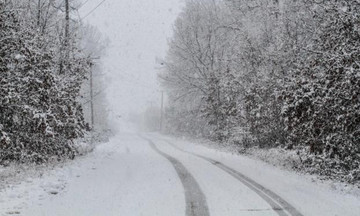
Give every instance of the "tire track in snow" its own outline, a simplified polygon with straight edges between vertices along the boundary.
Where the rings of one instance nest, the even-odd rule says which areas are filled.
[[[148,141],[152,149],[159,154],[164,157],[171,162],[177,173],[183,185],[185,193],[186,211],[186,216],[210,216],[207,204],[205,195],[201,190],[199,185],[194,178],[181,162],[167,154],[159,150],[153,142],[149,139],[142,137],[144,139]]]
[[[241,173],[227,166],[220,162],[204,156],[191,152],[182,149],[178,147],[166,139],[162,139],[174,148],[185,153],[190,154],[207,161],[224,171],[235,178],[241,182],[256,193],[269,204],[276,213],[280,216],[303,216],[303,214],[299,212],[296,208],[272,191],[268,189]]]

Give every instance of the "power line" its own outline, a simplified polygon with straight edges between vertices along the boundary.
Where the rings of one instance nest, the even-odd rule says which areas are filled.
[[[83,17],[80,19],[83,20],[92,13],[106,1],[107,0],[103,0],[103,1],[99,3],[96,7]]]
[[[80,5],[78,9],[79,9],[84,6],[84,5],[90,1],[91,0],[86,0],[85,2]]]

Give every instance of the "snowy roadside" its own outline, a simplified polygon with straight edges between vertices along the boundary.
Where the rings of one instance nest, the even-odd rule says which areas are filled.
[[[7,166],[0,166],[0,215],[19,214],[21,209],[30,201],[35,199],[42,200],[49,196],[52,196],[62,192],[66,187],[67,181],[69,177],[73,176],[73,170],[86,158],[91,156],[91,146],[80,141],[77,144],[79,155],[73,160],[63,160],[59,161],[55,160],[42,164],[25,164],[11,163]]]
[[[327,187],[331,190],[338,193],[347,194],[353,195],[360,198],[360,184],[351,184],[342,182],[338,180],[331,179],[315,174],[310,174],[306,172],[306,170],[302,169],[301,159],[295,150],[285,150],[281,148],[261,149],[256,147],[247,149],[244,149],[236,145],[228,143],[219,143],[208,140],[201,138],[190,138],[182,136],[177,136],[178,139],[184,142],[188,142],[197,145],[206,147],[220,152],[247,157],[250,159],[259,160],[267,164],[285,171],[291,172],[295,173],[316,184],[321,185]],[[172,139],[175,137],[171,136],[162,134],[162,136]]]
[[[62,166],[62,164],[67,162],[55,163],[51,163],[39,165],[17,164],[9,164],[11,165],[5,167],[0,165],[0,191],[10,187],[13,187],[22,183],[22,182],[26,182],[28,179],[33,178],[42,177],[44,173],[47,173],[59,166]]]
[[[95,145],[87,144],[91,142],[90,134],[84,138],[76,141],[76,147],[78,151],[78,155],[75,160],[71,160],[67,159],[59,161],[55,159],[46,163],[42,164],[26,164],[10,163],[9,165],[5,166],[0,165],[0,193],[9,188],[13,188],[17,187],[21,185],[26,186],[25,184],[31,182],[35,179],[41,179],[44,175],[48,176],[52,176],[55,174],[59,174],[58,170],[62,169],[65,167],[72,166],[84,157],[95,149]],[[112,136],[111,131],[107,131],[106,133],[95,133],[93,142],[97,145],[108,142],[110,137]],[[43,185],[44,191],[52,190],[50,185],[50,189]],[[53,187],[64,188],[64,185],[60,186],[55,186]],[[61,179],[61,175],[55,178]],[[0,203],[2,202],[2,198],[0,195]],[[18,194],[15,196],[22,196]],[[62,182],[64,180],[58,180]]]
[[[41,165],[25,165],[13,164],[7,167],[0,167],[0,215],[20,214],[21,210],[26,204],[35,199],[42,200],[54,195],[61,193],[66,187],[68,178],[72,176],[74,168],[87,156],[80,156],[72,161],[54,162]]]

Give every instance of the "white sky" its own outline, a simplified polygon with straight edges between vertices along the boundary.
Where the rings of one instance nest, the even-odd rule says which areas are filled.
[[[104,36],[109,38],[111,42],[107,50],[107,56],[104,56],[102,62],[107,81],[107,94],[111,109],[118,114],[125,114],[129,111],[141,111],[152,102],[155,104],[160,103],[160,96],[155,59],[157,56],[163,58],[168,48],[167,43],[172,34],[172,26],[183,4],[181,0],[106,0],[103,4],[87,17],[84,21],[98,28]],[[80,8],[80,15],[84,16],[99,4],[103,0],[88,0],[90,1]]]

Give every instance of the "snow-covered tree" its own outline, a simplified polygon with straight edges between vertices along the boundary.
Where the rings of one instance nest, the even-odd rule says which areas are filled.
[[[291,83],[284,93],[286,100],[283,110],[287,128],[290,133],[292,145],[303,145],[308,146],[311,152],[320,156],[307,161],[313,166],[321,166],[316,170],[328,174],[336,174],[340,172],[347,174],[349,179],[359,179],[360,151],[360,76],[360,5],[359,1],[335,1],[331,0],[316,6],[313,12],[313,17],[319,24],[312,44],[304,49],[308,50],[306,58],[299,67]]]
[[[76,32],[79,25],[73,25],[72,32],[67,49],[68,56],[64,64],[65,73],[60,73],[60,66],[62,43],[62,23],[63,18],[62,14],[54,9],[49,9],[57,1],[36,1],[36,3],[43,3],[41,7],[33,1],[0,1],[0,8],[0,129],[0,163],[4,164],[13,161],[42,163],[52,158],[73,157],[77,154],[73,141],[78,138],[83,136],[86,128],[81,105],[78,101],[81,85],[89,70],[90,62],[82,52],[79,45],[79,39]],[[36,17],[32,12],[32,6],[39,10]],[[44,16],[52,11],[51,19]],[[46,22],[52,23],[54,26],[47,26]]]
[[[308,170],[328,175],[340,175],[349,180],[359,179],[359,103],[359,2],[355,0],[345,1],[324,1],[300,0],[296,1],[274,0],[215,0],[213,1],[188,1],[175,26],[175,30],[167,57],[165,71],[160,74],[165,88],[167,89],[171,106],[165,115],[171,130],[195,136],[202,136],[223,141],[232,141],[247,146],[273,147],[280,146],[298,149],[306,154],[301,156]]]

